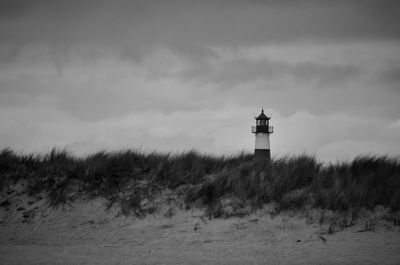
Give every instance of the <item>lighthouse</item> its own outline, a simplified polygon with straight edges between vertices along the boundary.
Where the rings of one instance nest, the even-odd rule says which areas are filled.
[[[252,131],[255,135],[255,158],[257,159],[264,160],[268,162],[271,160],[269,135],[274,132],[273,131],[273,127],[268,125],[270,124],[269,123],[270,117],[264,114],[264,110],[262,108],[261,114],[257,117],[255,117],[256,122],[256,126],[252,126]]]

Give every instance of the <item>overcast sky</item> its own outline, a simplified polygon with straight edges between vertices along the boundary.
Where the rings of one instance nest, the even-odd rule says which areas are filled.
[[[7,147],[26,152],[46,151],[55,146],[68,149],[75,154],[85,154],[104,149],[138,148],[143,150],[178,151],[197,149],[203,152],[218,154],[231,154],[244,150],[252,153],[254,146],[254,137],[249,130],[262,106],[271,116],[275,132],[271,136],[271,153],[276,156],[306,152],[328,161],[348,159],[360,154],[400,155],[400,2],[379,0],[327,1],[320,0],[298,1],[275,0],[221,1],[112,1],[0,0],[0,147]]]

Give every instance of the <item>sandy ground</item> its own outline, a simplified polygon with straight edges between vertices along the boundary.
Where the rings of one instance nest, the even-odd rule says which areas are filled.
[[[317,223],[307,224],[304,218],[283,213],[275,217],[260,211],[247,217],[209,220],[203,217],[201,210],[177,210],[176,214],[170,218],[165,217],[162,211],[141,219],[119,216],[116,210],[105,211],[104,203],[100,199],[88,202],[82,202],[56,210],[47,207],[39,202],[35,202],[29,207],[37,209],[37,213],[28,220],[21,217],[23,210],[2,213],[3,220],[0,226],[0,264],[158,264],[400,264],[400,228],[386,223],[378,223],[373,231],[359,232],[363,224],[353,226],[332,234],[321,234],[324,228]],[[20,198],[23,202],[29,199]]]

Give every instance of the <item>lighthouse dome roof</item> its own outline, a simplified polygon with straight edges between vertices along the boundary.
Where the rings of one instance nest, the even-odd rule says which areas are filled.
[[[263,108],[261,113],[257,118],[256,116],[256,120],[268,120],[271,118],[267,116],[264,114]]]

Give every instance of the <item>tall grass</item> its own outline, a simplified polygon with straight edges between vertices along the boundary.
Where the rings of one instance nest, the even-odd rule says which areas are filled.
[[[0,192],[10,185],[22,180],[27,183],[26,192],[32,196],[43,193],[47,196],[50,203],[54,206],[69,202],[80,196],[99,197],[107,198],[110,202],[123,204],[128,214],[130,208],[140,208],[140,201],[155,195],[159,191],[165,188],[176,189],[183,186],[189,188],[185,189],[186,203],[197,201],[205,205],[211,205],[225,195],[234,196],[243,201],[249,201],[256,206],[275,201],[282,209],[297,209],[306,204],[333,210],[345,210],[355,207],[373,208],[377,205],[387,206],[394,210],[400,210],[400,163],[398,158],[367,156],[359,156],[352,161],[324,165],[312,156],[302,155],[275,159],[270,163],[263,163],[258,160],[254,160],[252,155],[243,153],[233,156],[211,156],[192,151],[176,154],[164,153],[147,153],[131,150],[116,152],[100,152],[81,158],[71,156],[68,152],[54,149],[46,154],[18,154],[8,148],[0,151]]]

